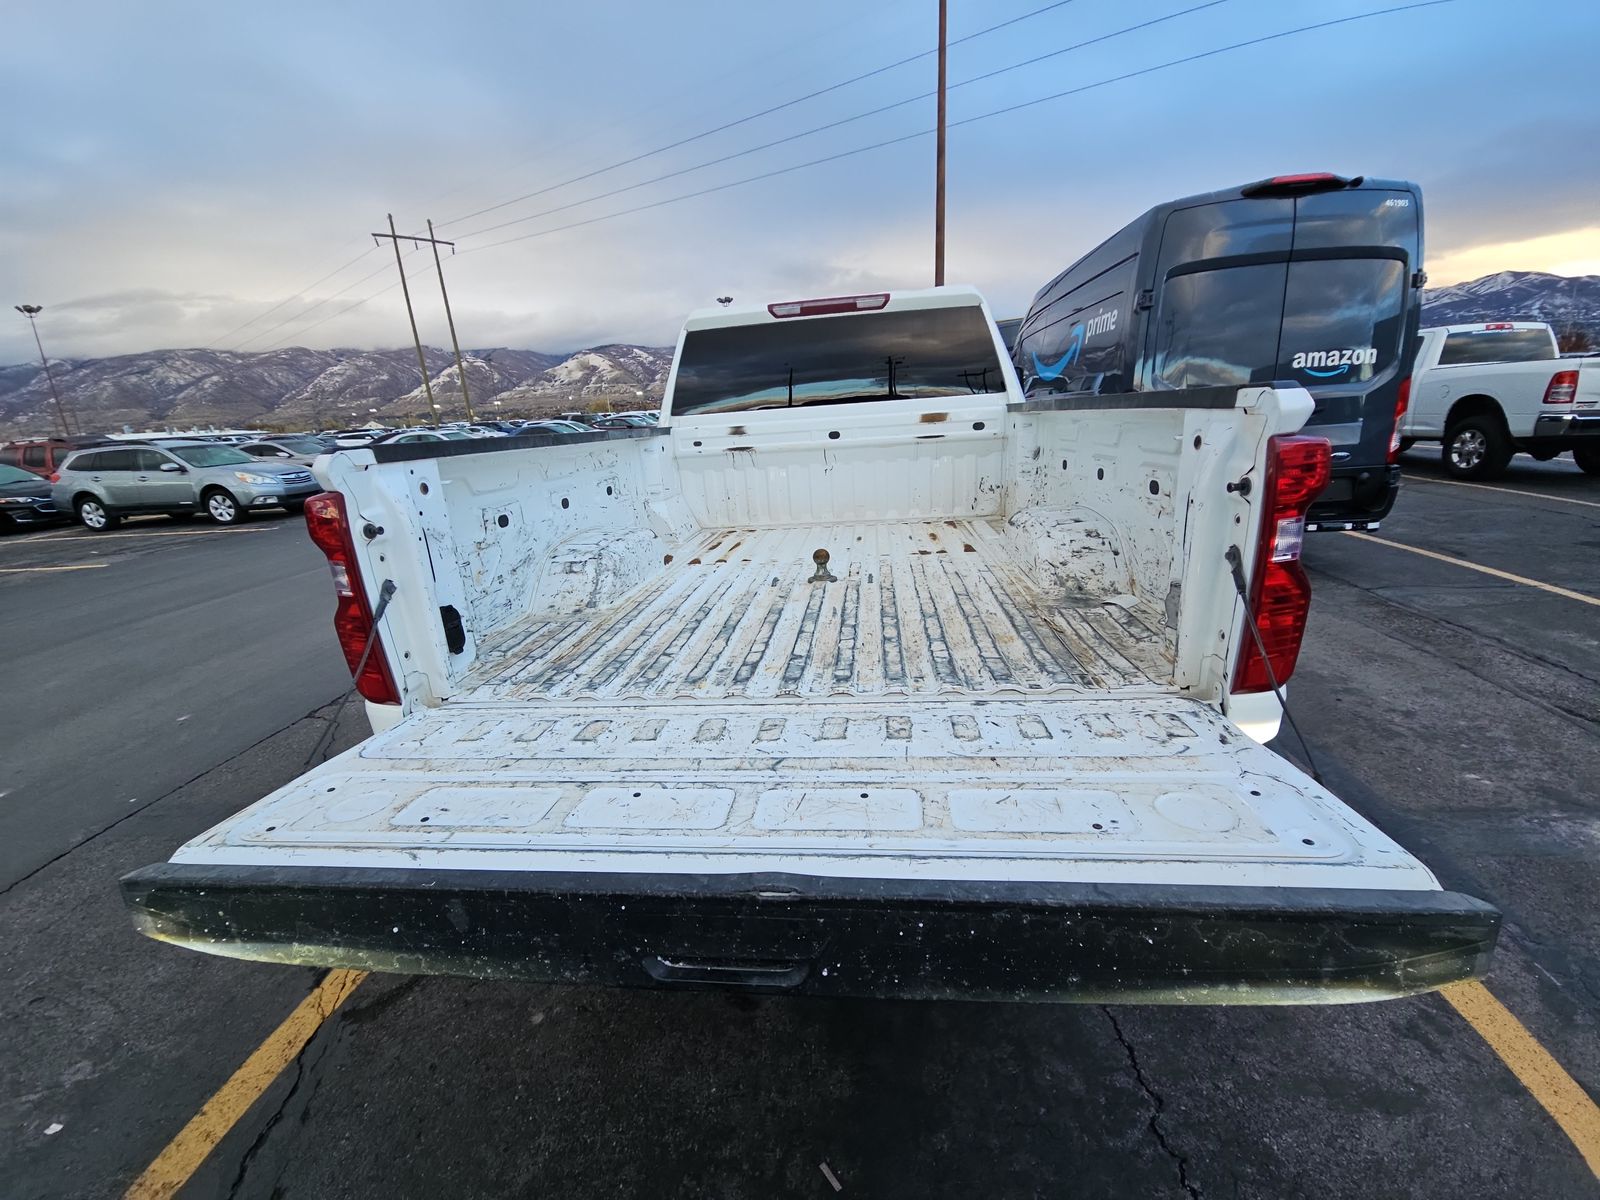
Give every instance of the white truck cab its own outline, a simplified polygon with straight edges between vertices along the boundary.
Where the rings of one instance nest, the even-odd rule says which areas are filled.
[[[1491,322],[1426,328],[1419,333],[1407,410],[1400,424],[1402,449],[1420,441],[1440,441],[1445,471],[1464,479],[1489,479],[1501,474],[1514,453],[1524,452],[1543,462],[1569,450],[1585,473],[1600,476],[1600,358],[1561,357],[1550,325],[1534,322]]]

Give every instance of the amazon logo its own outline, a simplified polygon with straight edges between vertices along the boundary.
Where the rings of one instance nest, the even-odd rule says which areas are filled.
[[[1297,352],[1291,361],[1292,368],[1320,378],[1333,378],[1345,375],[1354,366],[1375,365],[1377,358],[1377,348],[1369,346],[1327,350]]]
[[[1035,375],[1040,380],[1051,381],[1060,377],[1067,369],[1078,361],[1085,341],[1100,334],[1115,331],[1120,310],[1115,309],[1102,311],[1086,322],[1074,325],[1069,332],[1069,345],[1062,357],[1053,363],[1044,363],[1036,351],[1031,354]]]

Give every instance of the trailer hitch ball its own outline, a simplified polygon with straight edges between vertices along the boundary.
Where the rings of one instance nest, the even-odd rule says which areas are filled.
[[[824,548],[820,548],[813,552],[812,558],[815,565],[815,570],[813,574],[807,581],[812,583],[821,582],[834,582],[837,578],[827,570],[830,557],[829,551]]]

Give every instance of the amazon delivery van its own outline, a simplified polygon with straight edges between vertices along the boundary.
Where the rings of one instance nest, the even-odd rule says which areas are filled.
[[[1408,401],[1412,350],[1419,324],[1422,244],[1422,194],[1416,184],[1318,173],[1286,176],[1157,205],[1085,255],[1039,290],[1012,343],[1013,359],[1027,395],[1129,395],[1155,391],[1290,382],[1309,390],[1316,408],[1303,432],[1325,437],[1332,443],[1332,479],[1308,512],[1307,529],[1373,528],[1391,508],[1399,484],[1397,419]]]

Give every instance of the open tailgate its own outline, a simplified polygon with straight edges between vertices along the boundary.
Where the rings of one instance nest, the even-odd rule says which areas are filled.
[[[743,986],[830,995],[1159,1002],[1335,1002],[1400,996],[1483,974],[1498,931],[1499,913],[1479,900],[1445,891],[1416,859],[1283,759],[1254,743],[1209,706],[1172,696],[1079,699],[553,706],[457,702],[416,714],[253,805],[122,884],[137,927],[150,936],[214,953],[288,963],[570,982]]]

